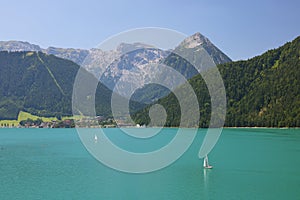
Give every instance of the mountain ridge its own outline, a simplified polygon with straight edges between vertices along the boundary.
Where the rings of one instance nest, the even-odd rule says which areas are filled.
[[[9,41],[0,41],[0,51],[42,51],[43,53],[55,55],[62,58],[70,60],[82,66],[85,58],[87,58],[88,54],[93,54],[98,53],[102,55],[111,51],[106,51],[96,48],[87,49],[79,48],[68,48],[56,47],[50,46],[46,48],[42,48],[38,45],[34,44],[24,41],[11,40]],[[184,39],[179,46],[184,46],[187,48],[195,47],[203,45],[206,51],[211,52],[217,52],[222,54],[221,57],[216,60],[216,64],[224,63],[232,60],[219,49],[206,37],[198,32],[196,33]],[[120,43],[114,51],[119,52],[119,55],[122,55],[122,53],[132,51],[139,49],[152,48],[156,48],[150,45],[136,42],[131,44],[127,43]],[[191,43],[194,39],[195,43]],[[187,45],[188,41],[191,44]],[[169,49],[164,51],[170,51]]]
[[[0,43],[0,49],[10,51],[23,51],[32,49],[34,51],[42,51],[43,53],[50,54],[66,59],[71,60],[83,67],[94,75],[111,90],[114,90],[117,82],[122,79],[121,90],[118,90],[121,95],[129,98],[130,88],[137,87],[145,91],[134,94],[134,100],[144,103],[149,103],[168,94],[169,90],[162,89],[156,94],[144,96],[142,93],[152,94],[153,87],[151,85],[148,89],[144,89],[147,81],[155,79],[157,74],[162,73],[157,67],[162,64],[166,65],[176,70],[188,79],[197,74],[202,70],[221,63],[231,62],[231,59],[215,46],[209,39],[198,32],[186,38],[177,46],[172,50],[161,50],[149,45],[138,42],[130,44],[126,43],[121,43],[113,50],[104,51],[98,48],[94,48],[87,50],[83,49],[65,48],[50,47],[43,49],[36,45],[31,44],[27,42],[22,42],[18,43],[17,41],[5,42]],[[199,66],[195,65],[190,65],[186,68],[180,67],[182,60],[179,55],[189,56],[191,64],[200,63],[199,60],[207,60],[212,57],[211,62],[203,63]],[[170,77],[164,81],[168,80],[169,85],[176,84],[176,77]]]

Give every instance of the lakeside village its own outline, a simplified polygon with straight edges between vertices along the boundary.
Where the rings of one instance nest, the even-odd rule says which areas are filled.
[[[25,120],[20,121],[19,124],[14,123],[10,123],[9,120],[6,120],[0,121],[0,128],[73,128],[77,127],[90,128],[110,128],[117,127],[117,125],[116,121],[112,118],[107,118],[107,119],[101,116],[96,116],[98,117],[84,117],[80,119],[71,119],[51,120],[43,121],[42,118],[38,118],[34,120],[29,118]],[[126,126],[126,125],[125,121],[118,121],[118,125],[121,126]]]

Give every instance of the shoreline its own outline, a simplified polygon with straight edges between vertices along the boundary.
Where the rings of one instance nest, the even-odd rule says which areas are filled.
[[[137,129],[152,128],[165,128],[176,129],[180,128],[189,129],[194,129],[197,127],[139,127],[134,126],[130,127],[59,127],[55,128],[47,127],[49,128],[31,127],[0,127],[0,129],[71,129],[86,128],[90,129],[99,128],[103,129],[118,128],[133,128]],[[300,127],[221,127],[219,128],[226,129],[284,129],[300,129]],[[210,128],[206,128],[198,127],[198,129],[208,129]]]

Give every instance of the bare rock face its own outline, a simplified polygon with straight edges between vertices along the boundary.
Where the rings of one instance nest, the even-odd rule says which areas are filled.
[[[31,44],[27,42],[17,41],[0,41],[0,51],[41,51],[42,49],[37,45]]]

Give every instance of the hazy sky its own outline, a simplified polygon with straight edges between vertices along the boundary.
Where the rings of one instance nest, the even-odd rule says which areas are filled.
[[[0,0],[0,40],[21,40],[37,44],[43,47],[49,46],[83,48],[92,48],[110,36],[129,29],[144,27],[160,27],[173,29],[189,35],[199,32],[207,37],[226,54],[234,60],[245,59],[258,55],[268,49],[278,47],[300,35],[300,1],[296,0],[202,0],[134,0],[130,1],[114,0],[103,1],[99,0],[45,0],[32,0],[20,1],[14,0],[4,1]]]

